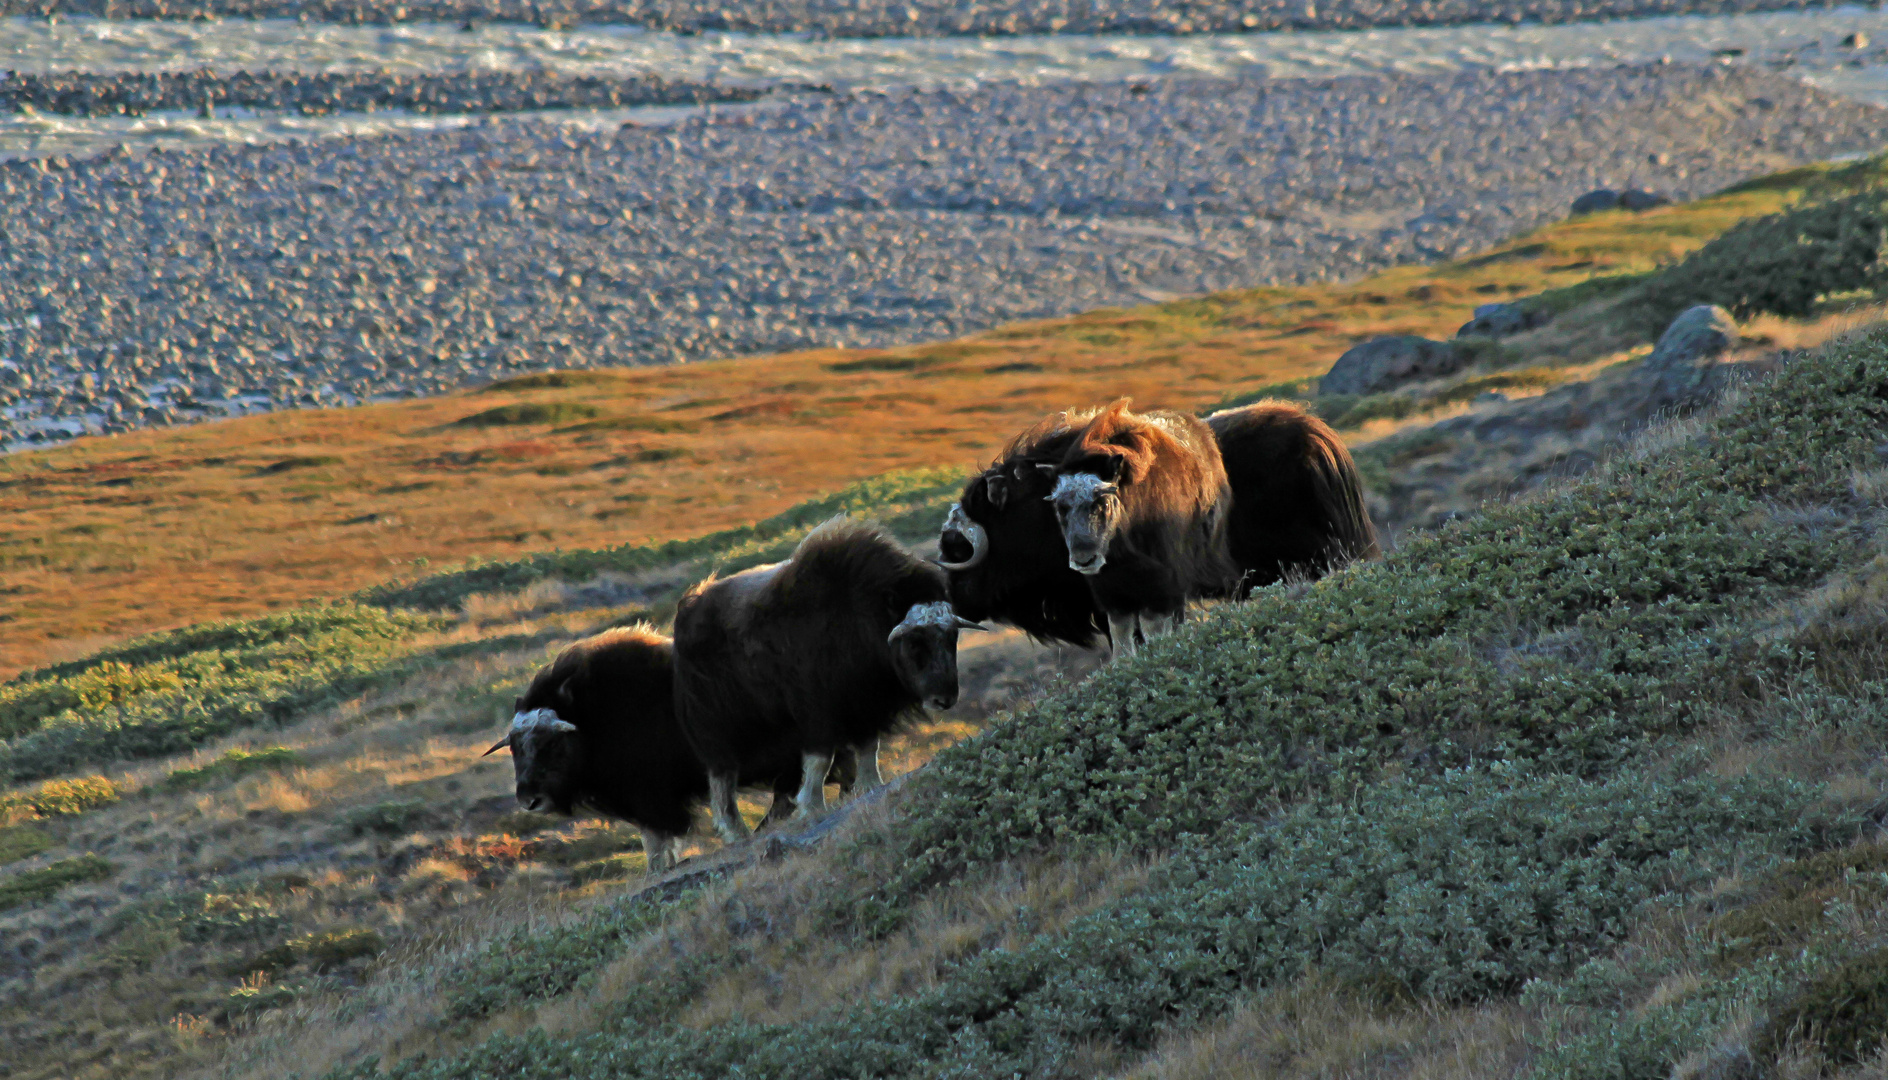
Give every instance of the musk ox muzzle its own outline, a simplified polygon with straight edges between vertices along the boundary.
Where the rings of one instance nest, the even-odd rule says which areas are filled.
[[[1089,473],[1076,472],[1058,475],[1053,491],[1044,499],[1054,506],[1069,559],[1068,567],[1079,573],[1091,576],[1100,572],[1106,564],[1106,552],[1117,522],[1119,505],[1119,485]]]
[[[561,740],[578,731],[577,726],[560,718],[552,708],[516,712],[506,737],[487,750],[484,757],[508,747],[513,755],[517,801],[523,809],[538,813],[569,812],[569,799],[559,799],[558,791],[569,786],[570,777],[560,775],[565,769],[553,760],[567,756],[546,752],[546,744],[553,740]]]
[[[893,647],[896,665],[900,678],[928,709],[944,710],[954,705],[959,693],[956,662],[957,635],[960,630],[986,630],[984,626],[957,615],[948,602],[933,602],[913,605],[900,623],[890,631],[886,642]]]
[[[988,553],[988,538],[984,527],[970,519],[959,504],[953,504],[940,533],[940,565],[948,570],[965,570],[980,564]]]

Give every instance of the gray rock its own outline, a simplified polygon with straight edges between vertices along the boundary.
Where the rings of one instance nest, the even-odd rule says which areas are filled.
[[[1870,44],[1870,40],[1866,33],[1858,30],[1849,34],[1842,39],[1842,45],[1850,48],[1859,49],[1865,48]]]
[[[1610,189],[1599,189],[1587,193],[1574,200],[1571,206],[1571,213],[1575,216],[1615,209],[1620,206],[1620,193]]]
[[[1630,211],[1640,211],[1670,204],[1671,199],[1662,194],[1644,189],[1632,188],[1619,193],[1618,202],[1619,206]]]
[[[1466,364],[1470,354],[1467,350],[1446,342],[1439,342],[1413,335],[1376,337],[1346,351],[1320,381],[1319,394],[1366,394],[1384,391],[1409,382],[1451,374]]]
[[[1639,376],[1649,389],[1651,404],[1654,408],[1678,408],[1695,403],[1708,394],[1715,384],[1719,359],[1739,342],[1739,334],[1735,321],[1723,308],[1712,305],[1696,305],[1677,316],[1661,336],[1652,353],[1639,367]]]
[[[1530,310],[1517,303],[1505,302],[1478,306],[1474,311],[1474,317],[1457,331],[1455,338],[1481,337],[1497,339],[1512,336],[1545,324],[1551,319],[1551,314],[1545,311]]]

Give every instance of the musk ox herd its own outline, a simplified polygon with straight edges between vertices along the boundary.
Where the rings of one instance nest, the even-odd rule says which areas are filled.
[[[1169,411],[1132,412],[1124,398],[1104,407],[1054,414],[1014,437],[990,466],[970,481],[943,523],[936,562],[921,559],[874,525],[836,518],[811,532],[786,561],[700,582],[679,602],[672,639],[645,627],[612,630],[569,646],[534,678],[516,704],[508,733],[486,753],[511,750],[518,803],[528,810],[569,815],[583,809],[639,826],[652,872],[673,865],[697,803],[707,802],[715,831],[729,843],[749,836],[735,801],[741,787],[772,788],[768,821],[819,814],[831,779],[845,792],[879,785],[879,740],[925,709],[949,709],[958,698],[957,636],[989,620],[1018,627],[1034,638],[1129,653],[1182,623],[1190,600],[1234,599],[1281,580],[1314,578],[1379,551],[1353,461],[1333,430],[1295,404],[1270,400],[1200,418]]]

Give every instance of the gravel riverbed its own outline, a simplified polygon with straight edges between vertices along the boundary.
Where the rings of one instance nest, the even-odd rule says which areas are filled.
[[[432,393],[527,370],[678,361],[825,345],[891,344],[960,334],[998,323],[1253,284],[1338,278],[1484,246],[1561,215],[1576,195],[1634,182],[1684,197],[1791,164],[1875,150],[1888,138],[1888,114],[1749,67],[1661,65],[1628,68],[1311,80],[1204,80],[811,96],[776,106],[737,106],[676,124],[592,135],[510,120],[431,134],[0,166],[0,440],[12,448],[69,435],[263,409]]]
[[[512,21],[557,28],[589,23],[631,24],[655,31],[809,33],[837,37],[1115,33],[1195,34],[1294,29],[1329,29],[1473,23],[1551,23],[1678,14],[1792,10],[1827,6],[1795,0],[1137,0],[748,0],[736,6],[719,0],[241,0],[0,0],[0,15],[70,14],[123,18],[279,17],[361,23]]]

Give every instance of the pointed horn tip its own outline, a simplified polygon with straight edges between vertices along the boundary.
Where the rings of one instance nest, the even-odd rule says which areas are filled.
[[[956,616],[956,625],[958,629],[988,632],[990,628],[977,622],[965,618],[961,616]]]
[[[510,745],[510,734],[499,741],[481,755],[481,758],[491,755],[502,749],[507,749]]]

